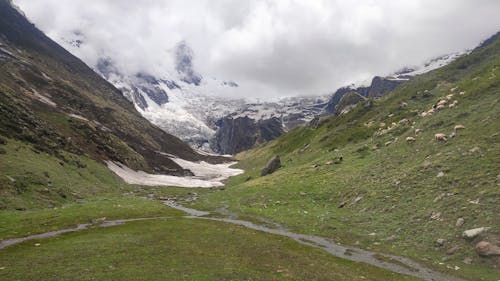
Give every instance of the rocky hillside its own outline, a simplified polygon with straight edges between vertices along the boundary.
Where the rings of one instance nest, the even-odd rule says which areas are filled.
[[[236,156],[242,161],[238,165],[247,172],[230,180],[229,188],[203,196],[197,206],[209,209],[227,205],[230,212],[274,222],[297,231],[325,236],[342,243],[356,245],[373,250],[409,256],[436,269],[471,280],[498,280],[500,264],[500,216],[500,178],[498,169],[500,156],[499,124],[500,112],[500,38],[497,34],[469,54],[463,56],[443,67],[421,75],[417,75],[380,98],[365,98],[345,114],[321,118],[314,126],[299,127],[271,142]],[[259,176],[269,159],[280,155],[282,167],[271,175]],[[359,93],[347,92],[354,98]]]
[[[459,57],[467,53],[466,51],[441,56],[431,59],[420,66],[410,67],[405,67],[391,75],[385,77],[375,76],[367,86],[357,86],[354,84],[337,89],[334,94],[330,98],[325,108],[325,109],[328,114],[335,114],[342,111],[341,109],[337,109],[337,105],[345,94],[354,92],[366,98],[380,98],[385,94],[393,90],[401,84],[412,79],[415,75],[419,75],[447,65]]]
[[[153,125],[136,111],[133,104],[124,98],[123,94],[81,61],[47,37],[32,24],[6,0],[1,0],[0,8],[0,133],[3,144],[23,144],[34,152],[47,154],[62,165],[84,169],[88,166],[82,158],[88,158],[99,163],[106,161],[119,162],[134,170],[182,176],[193,174],[188,170],[183,168],[171,159],[172,155],[190,161],[204,160],[211,162],[221,162],[220,158],[198,154],[179,139]],[[16,179],[10,176],[10,179],[2,178],[0,184],[2,191],[16,190]],[[148,80],[148,76],[141,76],[137,79]]]

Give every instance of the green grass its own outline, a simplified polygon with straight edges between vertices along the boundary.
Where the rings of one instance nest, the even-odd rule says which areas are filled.
[[[349,113],[329,120],[317,129],[306,127],[297,128],[272,142],[237,156],[241,161],[237,166],[246,170],[246,173],[230,179],[225,190],[206,193],[195,203],[195,207],[211,210],[224,206],[233,212],[282,224],[298,232],[315,234],[332,238],[342,243],[359,245],[366,248],[409,256],[447,272],[475,280],[497,280],[500,273],[496,259],[481,258],[472,250],[477,240],[470,242],[460,238],[463,230],[483,226],[493,227],[489,233],[479,238],[494,241],[500,240],[500,183],[498,178],[500,153],[499,135],[500,131],[500,67],[500,41],[490,46],[458,60],[445,68],[417,77],[380,100],[364,102]],[[428,110],[443,97],[453,92],[459,105],[453,109],[447,108],[428,117],[419,117],[419,113]],[[260,177],[259,173],[269,159],[278,153],[281,157],[283,168],[270,176]],[[434,133],[451,134],[458,123],[467,127],[454,137],[445,142],[434,141]],[[462,248],[456,255],[446,256],[445,251],[456,244]],[[439,237],[447,240],[445,247],[436,247],[435,242]],[[336,160],[340,155],[345,159],[340,164],[326,165],[328,161]],[[461,217],[466,220],[463,226],[455,228],[455,221]],[[463,264],[463,258],[473,258],[472,265]],[[404,140],[409,136],[415,137],[417,142],[409,143]],[[433,213],[442,213],[438,219],[430,219]],[[413,131],[418,128],[424,130],[416,137]],[[451,270],[447,267],[460,266],[460,271]],[[402,102],[408,103],[406,107],[399,107]],[[479,204],[470,203],[479,198]],[[398,122],[408,118],[408,123]],[[444,177],[436,176],[443,171]],[[466,95],[457,95],[464,90]]]
[[[62,153],[64,160],[55,157],[44,152],[38,151],[32,146],[16,140],[3,138],[8,142],[0,147],[5,150],[5,154],[0,154],[0,169],[2,173],[0,180],[0,209],[11,209],[25,210],[37,208],[52,208],[65,203],[97,195],[112,194],[116,195],[132,189],[103,165],[85,156],[68,153]]]
[[[91,198],[74,203],[68,203],[57,208],[25,211],[4,211],[0,212],[0,240],[8,238],[23,237],[28,235],[41,233],[73,227],[79,224],[92,222],[93,220],[104,217],[109,220],[150,217],[180,216],[184,213],[172,209],[157,201],[147,200],[139,197],[131,196],[117,196],[115,197],[101,197]]]
[[[246,229],[242,227],[209,221],[181,219],[134,222],[115,227],[88,230],[64,235],[56,238],[27,242],[4,249],[0,253],[0,279],[5,280],[204,280],[393,280],[417,280],[412,278],[395,274],[370,266],[336,258],[320,250],[301,245],[290,239]]]

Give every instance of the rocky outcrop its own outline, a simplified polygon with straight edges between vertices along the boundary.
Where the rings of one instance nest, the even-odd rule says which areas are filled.
[[[263,169],[261,172],[261,176],[265,176],[273,173],[280,168],[281,168],[281,163],[279,155],[276,155],[276,156],[269,160],[267,164]]]
[[[343,96],[335,108],[334,115],[340,115],[344,114],[348,112],[361,101],[366,99],[366,98],[359,94],[355,92],[349,92]]]
[[[149,106],[146,100],[146,96],[155,103],[159,105],[163,105],[169,101],[168,96],[164,89],[161,87],[160,82],[163,82],[170,89],[180,88],[175,82],[166,80],[159,81],[154,76],[144,72],[140,72],[130,77],[125,77],[116,67],[113,61],[108,58],[102,58],[98,60],[96,67],[96,71],[108,81],[121,80],[129,80],[128,83],[119,83],[118,87],[126,98],[131,101],[142,110],[144,110]]]
[[[226,116],[215,123],[218,128],[215,137],[212,143],[212,148],[213,150],[222,154],[234,154],[251,148],[262,143],[276,138],[284,133],[284,131],[280,120],[274,117],[269,119],[265,119],[257,121],[246,116],[234,118],[229,116]]]
[[[372,98],[376,98],[380,97],[389,92],[393,90],[402,83],[403,80],[398,80],[376,76],[376,77],[373,78],[367,94],[366,97]]]
[[[184,40],[177,45],[175,55],[176,64],[175,68],[181,76],[181,80],[189,84],[193,84],[194,85],[199,86],[202,80],[202,76],[195,72],[193,66],[193,52],[191,48],[187,44]]]
[[[332,114],[335,112],[336,108],[337,105],[345,94],[355,92],[363,96],[366,96],[368,92],[369,87],[359,87],[355,88],[351,86],[346,86],[348,87],[343,87],[338,89],[331,97],[326,106],[325,109],[327,113]]]
[[[344,96],[347,94],[357,93],[359,95],[363,97],[370,98],[378,98],[389,92],[393,90],[403,82],[406,80],[400,79],[396,79],[392,77],[385,77],[375,76],[372,80],[370,86],[363,86],[359,87],[349,86],[340,88],[332,95],[325,108],[325,111],[330,114],[335,114],[337,111],[337,106]]]

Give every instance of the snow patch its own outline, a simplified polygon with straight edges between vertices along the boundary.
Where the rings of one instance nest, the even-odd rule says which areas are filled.
[[[108,168],[120,177],[126,182],[130,184],[134,184],[150,186],[173,186],[191,188],[198,187],[205,188],[223,186],[224,184],[220,181],[227,179],[228,177],[240,174],[244,172],[244,170],[228,168],[236,162],[220,164],[211,164],[204,162],[196,163],[173,157],[172,158],[174,161],[185,169],[189,168],[196,176],[184,177],[180,177],[168,175],[161,175],[151,174],[141,171],[135,171],[120,163],[110,161],[106,161]]]
[[[244,171],[240,169],[234,169],[228,168],[238,162],[232,162],[220,164],[211,164],[204,161],[197,162],[193,162],[189,161],[179,158],[169,158],[180,166],[185,169],[189,169],[193,173],[197,179],[200,179],[214,181],[221,181],[233,176],[243,173]]]

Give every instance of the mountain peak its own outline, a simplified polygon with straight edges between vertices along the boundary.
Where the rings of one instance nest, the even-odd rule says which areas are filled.
[[[192,49],[187,45],[186,41],[182,41],[177,44],[175,52],[175,68],[179,75],[181,75],[181,80],[189,84],[193,84],[199,86],[203,77],[200,74],[196,73],[193,67],[193,61],[194,53]]]

